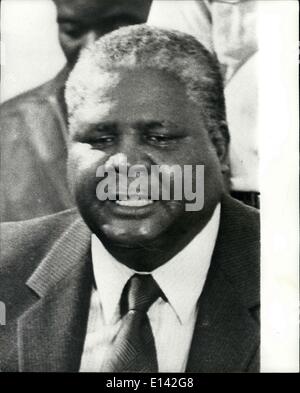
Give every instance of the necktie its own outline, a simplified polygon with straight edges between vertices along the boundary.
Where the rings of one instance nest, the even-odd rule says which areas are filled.
[[[149,308],[157,299],[161,294],[161,290],[151,275],[143,275],[135,274],[128,282],[123,291],[121,302],[121,316],[123,313],[122,324],[120,330],[113,343],[113,350],[109,354],[102,371],[111,372],[158,372],[158,366],[154,339],[147,312]]]

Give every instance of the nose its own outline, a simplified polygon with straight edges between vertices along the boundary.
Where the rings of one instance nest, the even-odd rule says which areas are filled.
[[[95,42],[96,40],[100,35],[95,31],[91,31],[86,34],[85,39],[84,46],[88,46]]]
[[[111,151],[111,155],[106,163],[106,168],[110,167],[116,171],[123,170],[127,171],[130,167],[135,166],[140,166],[147,169],[145,170],[150,170],[152,162],[151,158],[149,156],[145,150],[145,147],[142,142],[138,131],[134,130],[124,130],[119,136],[118,141],[114,147],[113,151]]]
[[[133,132],[130,131],[123,133],[120,139],[118,149],[119,147],[119,153],[126,157],[126,164],[124,161],[124,165],[127,165],[127,168],[133,166],[133,165],[138,166],[143,166],[147,168],[145,169],[150,169],[151,162],[145,150],[145,146],[141,142],[141,138],[138,132],[133,131]]]

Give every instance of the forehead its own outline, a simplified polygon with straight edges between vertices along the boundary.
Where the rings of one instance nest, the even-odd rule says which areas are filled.
[[[113,16],[117,14],[129,14],[136,18],[142,22],[146,20],[149,10],[151,4],[151,0],[76,0],[54,0],[57,7],[58,16],[66,18],[78,18],[88,19],[98,17],[105,18]]]
[[[133,122],[145,120],[172,120],[173,123],[181,124],[186,121],[191,122],[199,113],[199,108],[187,97],[185,86],[173,76],[163,72],[146,69],[148,70],[123,71],[112,74],[109,73],[105,76],[107,83],[103,83],[88,93],[81,105],[77,110],[75,116],[85,123],[95,123],[103,121],[129,122]],[[95,83],[90,83],[89,86],[95,86]]]
[[[122,71],[118,73],[118,82],[113,88],[107,87],[110,91],[110,96],[129,103],[153,105],[158,101],[158,104],[167,102],[171,106],[174,102],[181,101],[185,102],[187,97],[186,98],[185,86],[171,74],[162,71],[150,69],[139,69],[141,70]],[[127,99],[123,100],[125,96]]]

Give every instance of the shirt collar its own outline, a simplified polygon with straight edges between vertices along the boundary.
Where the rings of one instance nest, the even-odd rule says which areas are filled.
[[[196,304],[201,294],[207,275],[218,232],[220,217],[220,204],[218,204],[210,220],[202,230],[194,238],[188,245],[170,260],[150,273],[154,278],[167,298],[170,305],[176,314],[181,323],[186,323],[193,314],[195,310]],[[96,284],[99,294],[105,322],[108,323],[119,316],[119,304],[122,292],[124,287],[127,282],[136,272],[116,260],[105,248],[99,239],[93,233],[91,241],[93,267]]]

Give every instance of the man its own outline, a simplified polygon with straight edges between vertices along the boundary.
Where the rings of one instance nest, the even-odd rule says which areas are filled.
[[[1,333],[0,356],[2,370],[40,371],[237,372],[254,372],[259,370],[259,223],[257,211],[230,198],[224,191],[223,175],[228,171],[227,159],[228,131],[225,120],[225,109],[221,78],[216,60],[199,42],[189,35],[140,25],[123,28],[103,37],[83,52],[67,83],[66,95],[69,117],[69,134],[68,181],[78,208],[43,218],[2,225],[2,257],[0,298],[7,308],[7,323]],[[195,210],[187,209],[188,196],[177,199],[171,194],[170,199],[152,199],[152,191],[130,192],[133,181],[128,172],[136,166],[151,172],[159,166],[163,180],[174,166],[180,169],[204,167],[204,203],[202,209]],[[119,186],[123,172],[127,174],[128,188],[118,187],[113,198],[102,200],[101,185],[108,179],[108,173],[114,173]],[[195,189],[202,181],[193,171],[186,179]],[[159,190],[168,184],[160,179]],[[169,176],[170,184],[176,181],[176,176]],[[147,177],[143,173],[136,179]]]
[[[0,176],[1,180],[0,195],[0,221],[14,221],[27,219],[57,212],[72,207],[74,203],[67,187],[66,174],[66,159],[67,155],[66,144],[67,137],[66,112],[64,98],[64,84],[81,48],[105,34],[122,26],[146,22],[151,0],[133,0],[129,1],[121,0],[55,0],[59,30],[59,40],[67,61],[65,68],[52,80],[41,86],[4,103],[0,108],[1,168]]]

